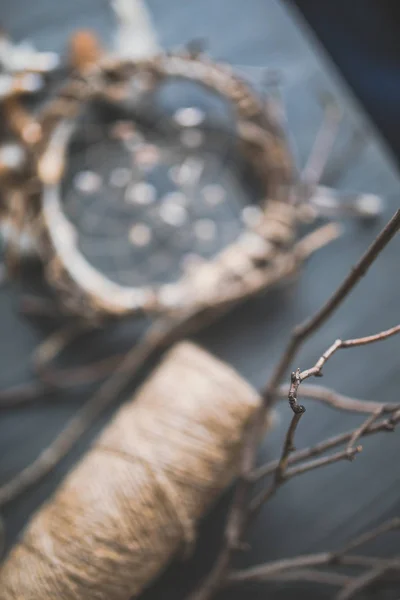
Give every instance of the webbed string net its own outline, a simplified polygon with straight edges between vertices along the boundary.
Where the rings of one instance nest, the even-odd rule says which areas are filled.
[[[76,122],[68,147],[68,162],[60,190],[65,214],[76,231],[76,243],[79,250],[91,264],[108,278],[124,286],[156,285],[177,281],[189,270],[205,260],[211,260],[224,248],[236,240],[244,227],[255,226],[262,216],[260,205],[264,200],[263,190],[252,167],[241,153],[235,131],[235,116],[233,108],[227,101],[194,83],[171,80],[162,85],[157,91],[135,103],[133,92],[131,106],[120,106],[97,102],[85,107]]]

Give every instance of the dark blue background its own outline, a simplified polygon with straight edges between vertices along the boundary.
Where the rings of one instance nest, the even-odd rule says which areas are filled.
[[[343,75],[358,96],[376,124],[381,130],[399,161],[400,153],[400,3],[396,0],[293,0],[303,14],[341,71]]]

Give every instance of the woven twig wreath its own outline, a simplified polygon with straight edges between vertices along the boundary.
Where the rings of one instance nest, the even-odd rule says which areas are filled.
[[[271,260],[275,255],[290,252],[294,240],[295,226],[295,212],[289,201],[293,177],[290,153],[279,123],[270,105],[226,65],[216,64],[206,57],[187,54],[163,54],[155,58],[139,62],[99,61],[87,72],[70,80],[44,110],[40,119],[42,136],[37,148],[37,167],[42,190],[37,200],[37,217],[35,221],[35,236],[48,281],[61,295],[62,304],[70,311],[89,318],[140,313],[168,313],[181,310],[195,310],[228,303],[256,292],[268,283]],[[63,207],[63,181],[69,156],[70,143],[79,125],[79,118],[85,106],[92,104],[113,108],[116,123],[135,123],[135,115],[130,105],[133,87],[151,95],[163,83],[173,79],[181,79],[196,83],[228,101],[234,109],[236,121],[234,135],[243,158],[255,174],[261,186],[261,215],[255,227],[246,227],[234,241],[212,258],[186,273],[175,282],[158,285],[128,286],[113,281],[92,265],[80,251],[76,242],[76,232]]]

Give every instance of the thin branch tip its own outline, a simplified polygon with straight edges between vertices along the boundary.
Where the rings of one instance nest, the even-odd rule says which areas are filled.
[[[274,568],[275,563],[263,564],[260,571],[257,567],[232,574],[231,567],[233,552],[240,544],[247,528],[262,507],[282,485],[293,477],[343,460],[353,460],[363,447],[356,442],[363,436],[393,428],[400,420],[400,410],[394,405],[373,403],[344,397],[323,387],[315,390],[314,397],[337,408],[367,413],[369,417],[361,426],[352,431],[341,434],[305,450],[294,452],[294,435],[306,407],[298,403],[298,390],[303,381],[311,377],[321,377],[323,367],[337,350],[375,342],[400,332],[400,325],[386,332],[354,340],[336,340],[321,356],[313,367],[304,371],[296,370],[291,373],[289,392],[285,394],[293,414],[284,442],[280,459],[255,470],[258,443],[263,433],[261,425],[265,415],[279,395],[281,382],[303,343],[326,322],[353,290],[400,228],[400,208],[382,230],[355,266],[351,268],[342,283],[322,307],[314,315],[295,327],[284,351],[262,393],[263,400],[258,414],[243,443],[241,466],[242,477],[238,481],[228,517],[225,531],[229,533],[212,570],[196,592],[190,596],[190,600],[211,600],[220,589],[230,583],[256,579],[260,573],[262,581],[272,574],[291,568],[299,569],[324,565],[332,565],[336,559],[333,553],[324,553],[311,557],[300,557],[278,561],[277,572]],[[268,474],[273,476],[269,486],[251,499],[252,484]],[[303,175],[312,179],[320,168],[320,159],[315,151],[312,159]],[[366,583],[375,578],[374,569],[382,568],[382,564],[362,556],[363,564],[368,566],[371,576]],[[346,600],[352,596],[345,592],[353,583],[353,579],[343,581],[341,600]],[[347,443],[345,449],[329,456],[321,457],[325,451]],[[384,412],[391,413],[391,418],[375,422]],[[293,467],[300,461],[316,456],[320,457]],[[353,557],[344,557],[342,550],[340,562]],[[359,557],[354,557],[360,565]],[[355,584],[359,589],[360,581]]]

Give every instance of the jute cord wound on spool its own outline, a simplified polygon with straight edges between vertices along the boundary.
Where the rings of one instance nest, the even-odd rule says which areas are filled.
[[[194,540],[196,523],[232,479],[246,425],[259,405],[259,395],[233,369],[192,344],[184,342],[174,347],[154,373],[132,400],[122,407],[88,453],[73,470],[54,497],[33,518],[20,544],[12,551],[0,573],[0,599],[44,600],[58,598],[65,600],[127,600],[138,595],[166,566],[175,555],[182,555],[190,549]]]

